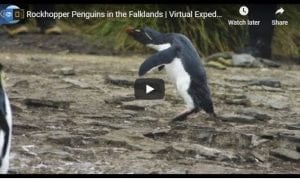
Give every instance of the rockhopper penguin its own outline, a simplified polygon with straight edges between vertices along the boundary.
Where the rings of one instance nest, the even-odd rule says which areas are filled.
[[[207,78],[205,70],[200,57],[192,43],[187,37],[182,34],[174,33],[162,33],[154,30],[148,27],[142,28],[127,28],[126,32],[136,40],[150,48],[157,50],[158,52],[144,61],[139,69],[139,76],[143,76],[150,70],[156,67],[160,70],[164,67],[169,77],[174,84],[181,97],[183,98],[186,104],[186,109],[174,118],[173,120],[185,120],[190,114],[199,112],[202,109],[213,117],[216,118],[209,88],[207,82]]]
[[[12,129],[12,115],[11,110],[10,103],[5,90],[4,87],[4,76],[3,67],[0,63],[0,174],[5,174],[8,172],[9,166],[9,157],[11,141]]]

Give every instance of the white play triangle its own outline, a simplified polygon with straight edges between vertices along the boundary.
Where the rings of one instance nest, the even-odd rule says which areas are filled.
[[[152,86],[146,85],[146,94],[147,94],[153,91],[155,89],[151,87]]]

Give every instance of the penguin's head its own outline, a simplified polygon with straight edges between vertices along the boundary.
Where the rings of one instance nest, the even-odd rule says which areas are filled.
[[[165,38],[163,34],[148,27],[138,28],[134,28],[130,27],[126,29],[126,32],[136,40],[141,43],[145,45],[159,45],[163,44],[168,43],[166,38]]]

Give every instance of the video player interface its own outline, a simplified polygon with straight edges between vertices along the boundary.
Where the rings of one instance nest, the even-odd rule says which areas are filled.
[[[300,99],[300,20],[300,4],[182,4],[0,4],[0,166],[0,174],[224,174],[247,174],[251,173],[264,174],[299,174],[300,148]]]

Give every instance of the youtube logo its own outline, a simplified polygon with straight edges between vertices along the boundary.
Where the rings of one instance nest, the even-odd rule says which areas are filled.
[[[152,78],[140,78],[142,79],[137,79],[134,84],[134,90],[135,98],[138,99],[143,99],[147,100],[160,99],[164,98],[165,93],[165,89],[164,82],[162,79]]]

